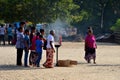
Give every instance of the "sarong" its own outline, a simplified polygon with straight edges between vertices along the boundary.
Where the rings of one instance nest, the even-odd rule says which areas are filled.
[[[85,52],[85,57],[84,57],[86,61],[90,61],[91,59],[95,59],[96,57],[96,52],[95,48],[87,48]]]
[[[29,65],[35,66],[36,64],[35,63],[37,59],[38,56],[36,52],[31,51],[29,58]]]

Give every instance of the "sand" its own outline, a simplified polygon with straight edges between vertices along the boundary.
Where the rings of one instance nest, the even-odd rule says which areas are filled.
[[[120,78],[120,45],[115,44],[111,43],[97,43],[98,45],[97,52],[97,56],[96,63],[98,64],[92,64],[94,63],[88,64],[84,59],[84,43],[82,42],[64,42],[60,48],[59,49],[59,60],[65,60],[67,59],[76,60],[78,61],[78,65],[76,65],[69,67],[57,67],[57,66],[53,68],[47,69],[42,66],[45,60],[45,51],[43,52],[43,56],[41,62],[40,68],[36,68],[30,67],[29,68],[21,67],[16,66],[16,50],[14,46],[3,46],[5,47],[0,46],[0,80],[119,80]],[[54,62],[56,65],[56,54],[54,57]],[[24,59],[24,56],[23,57]]]

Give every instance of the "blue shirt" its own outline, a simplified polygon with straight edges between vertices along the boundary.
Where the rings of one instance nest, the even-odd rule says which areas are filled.
[[[7,32],[8,30],[8,35],[10,36],[14,35],[12,33],[12,28],[10,27],[8,27]]]
[[[24,40],[27,44],[27,46],[25,44],[25,49],[28,45],[29,48],[30,46],[30,40],[29,35],[25,35]]]
[[[36,42],[36,52],[38,53],[42,53],[42,48],[43,44],[42,40],[37,39]]]

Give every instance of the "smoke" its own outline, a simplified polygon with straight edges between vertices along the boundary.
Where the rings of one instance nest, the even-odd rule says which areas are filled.
[[[66,27],[67,25],[68,27],[68,24],[58,18],[54,23],[50,23],[48,26],[49,30],[55,30],[55,41],[58,42],[60,37],[63,36],[61,35],[67,36]]]

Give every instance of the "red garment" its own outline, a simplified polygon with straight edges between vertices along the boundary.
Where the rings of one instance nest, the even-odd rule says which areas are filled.
[[[85,39],[85,43],[87,47],[92,48],[97,48],[96,43],[95,36],[93,35],[87,35]]]
[[[30,50],[35,50],[35,42],[37,37],[35,35],[32,39],[32,44],[30,48]]]

